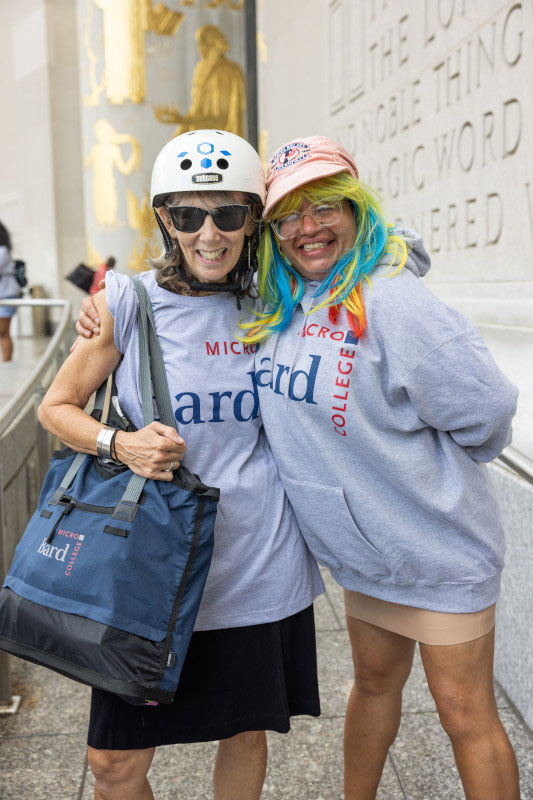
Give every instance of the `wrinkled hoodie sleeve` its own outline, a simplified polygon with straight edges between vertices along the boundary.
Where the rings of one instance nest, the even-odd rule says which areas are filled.
[[[448,432],[453,439],[466,450],[474,461],[488,462],[496,458],[511,441],[512,435],[511,421],[516,411],[518,389],[502,373],[476,330],[471,326],[429,351],[399,382],[398,389],[406,391],[421,420],[438,430]]]

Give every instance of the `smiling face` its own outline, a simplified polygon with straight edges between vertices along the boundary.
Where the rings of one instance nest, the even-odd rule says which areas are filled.
[[[226,282],[228,275],[235,266],[243,249],[245,236],[250,236],[253,232],[253,224],[248,213],[243,227],[236,231],[223,232],[216,226],[211,216],[207,215],[200,229],[192,233],[186,233],[175,230],[166,207],[162,206],[159,212],[171,237],[177,241],[182,253],[182,268],[193,278],[203,283],[213,282],[218,283]],[[225,193],[223,200],[218,192],[200,192],[198,193],[182,194],[172,204],[183,206],[193,206],[205,209],[213,209],[220,205],[237,204],[246,204],[245,196],[239,192]]]
[[[336,263],[354,244],[357,230],[354,214],[350,203],[345,199],[342,204],[342,214],[339,220],[328,227],[321,227],[309,216],[303,216],[299,233],[292,239],[279,241],[280,247],[294,268],[301,276],[310,280],[322,281]],[[304,199],[299,209],[303,214],[312,205],[310,200]]]

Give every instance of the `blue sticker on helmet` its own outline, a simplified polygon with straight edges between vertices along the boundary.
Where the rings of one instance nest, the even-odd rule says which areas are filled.
[[[209,154],[213,152],[214,150],[214,145],[208,142],[200,143],[197,147],[197,151],[202,154]]]

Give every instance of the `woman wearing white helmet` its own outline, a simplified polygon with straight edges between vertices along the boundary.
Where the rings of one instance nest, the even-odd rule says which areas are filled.
[[[156,745],[220,740],[214,774],[215,800],[254,800],[260,797],[266,766],[266,729],[287,732],[291,714],[319,715],[312,601],[323,588],[318,570],[298,530],[262,431],[254,369],[254,347],[244,346],[234,338],[239,318],[252,304],[249,287],[254,267],[256,233],[253,218],[260,215],[265,190],[259,155],[240,137],[220,131],[194,131],[171,140],[160,153],[153,169],[152,202],[165,241],[165,252],[141,278],[151,298],[179,432],[156,421],[143,429],[137,381],[136,292],[126,275],[107,274],[105,291],[95,296],[101,334],[90,341],[81,341],[62,368],[40,406],[40,422],[77,451],[96,453],[96,438],[102,426],[82,411],[92,393],[114,368],[121,407],[139,431],[116,433],[116,458],[138,474],[167,482],[180,462],[222,491],[215,531],[215,550],[195,629],[174,703],[167,706],[133,706],[106,692],[93,690],[89,735],[89,762],[96,778],[95,797],[101,800],[149,800],[153,795],[146,777]]]

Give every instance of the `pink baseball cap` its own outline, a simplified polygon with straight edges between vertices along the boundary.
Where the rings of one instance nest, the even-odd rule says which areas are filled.
[[[283,197],[303,185],[312,181],[342,172],[347,172],[355,178],[359,177],[357,165],[347,150],[341,145],[326,136],[314,136],[305,138],[295,139],[284,145],[276,151],[268,163],[266,183],[267,193],[264,215],[267,216],[269,212]]]

